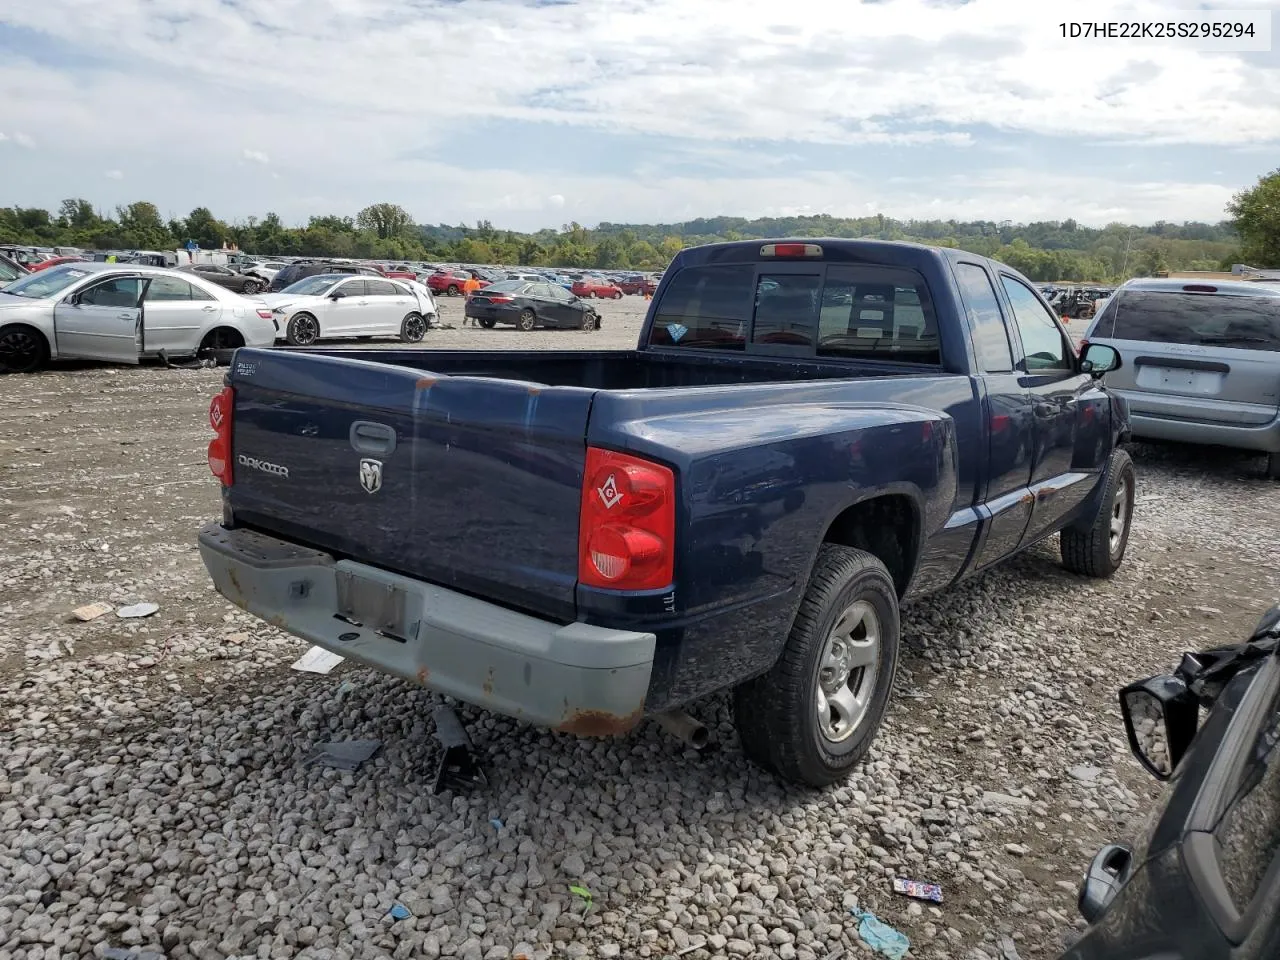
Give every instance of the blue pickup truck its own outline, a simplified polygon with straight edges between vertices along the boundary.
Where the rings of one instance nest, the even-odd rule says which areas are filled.
[[[199,532],[200,552],[218,591],[237,605],[315,644],[476,705],[562,731],[596,737],[624,733],[645,717],[689,719],[682,708],[715,691],[733,687],[737,727],[747,756],[792,781],[821,786],[842,779],[869,749],[886,709],[899,656],[901,601],[940,590],[1056,533],[1067,569],[1095,578],[1112,575],[1125,555],[1135,488],[1124,407],[1098,380],[1122,362],[1114,347],[1094,344],[1082,356],[1028,280],[1006,266],[962,251],[888,242],[818,239],[735,242],[680,252],[659,283],[636,350],[495,352],[240,349],[210,410],[209,465],[222,483],[223,517]]]

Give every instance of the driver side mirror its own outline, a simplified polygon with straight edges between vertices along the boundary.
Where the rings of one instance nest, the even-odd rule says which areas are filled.
[[[1080,371],[1098,378],[1121,367],[1121,359],[1117,350],[1112,346],[1105,344],[1092,343],[1087,345],[1080,362]]]
[[[1120,706],[1131,750],[1136,758],[1157,780],[1168,781],[1194,740],[1199,720],[1199,705],[1197,699],[1180,677],[1163,675],[1148,678],[1123,688],[1120,693]]]
[[[335,301],[345,297],[346,295],[342,290],[336,290],[331,293],[328,298]]]

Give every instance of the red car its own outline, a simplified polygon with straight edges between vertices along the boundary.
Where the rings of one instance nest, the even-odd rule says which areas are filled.
[[[83,262],[85,258],[78,256],[60,256],[29,264],[29,271],[36,272],[52,267],[74,262]]]
[[[426,282],[429,289],[435,294],[445,294],[449,296],[457,296],[465,292],[465,283],[474,276],[470,272],[463,270],[441,270],[429,276]],[[489,285],[489,281],[476,278],[481,288]]]
[[[417,274],[405,265],[395,266],[387,264],[378,265],[378,268],[385,277],[393,279],[412,280],[417,280]]]
[[[623,290],[617,285],[599,278],[587,277],[572,284],[571,292],[578,297],[585,298],[595,297],[600,298],[620,299],[623,295]]]
[[[647,278],[628,278],[618,283],[618,286],[624,294],[631,295],[652,295],[656,290],[656,284],[651,280]]]

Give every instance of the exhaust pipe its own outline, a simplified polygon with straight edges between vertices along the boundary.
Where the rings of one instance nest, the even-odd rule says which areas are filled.
[[[654,718],[665,731],[695,750],[701,750],[709,744],[709,733],[706,726],[683,710],[673,710],[658,714]]]

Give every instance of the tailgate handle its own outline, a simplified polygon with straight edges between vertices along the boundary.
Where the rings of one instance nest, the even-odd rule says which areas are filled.
[[[394,429],[387,425],[370,421],[356,421],[350,426],[349,437],[351,445],[358,453],[374,455],[387,455],[393,452],[396,446],[396,434]]]

